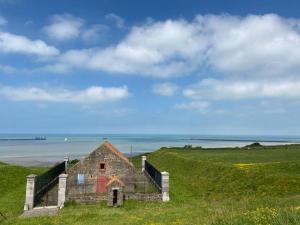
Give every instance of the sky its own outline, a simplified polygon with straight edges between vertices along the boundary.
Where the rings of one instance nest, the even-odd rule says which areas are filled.
[[[125,133],[243,135],[300,135],[300,28],[299,1],[279,1],[263,0],[251,1],[235,0],[184,1],[180,0],[164,1],[143,1],[87,0],[83,1],[61,0],[0,0],[0,133]]]

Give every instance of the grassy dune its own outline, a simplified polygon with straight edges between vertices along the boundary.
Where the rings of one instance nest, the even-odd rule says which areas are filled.
[[[26,168],[3,165],[8,173],[15,174],[11,171],[20,170],[15,176],[23,180],[12,186],[11,190],[0,197],[0,210],[8,201],[13,200],[12,206],[6,208],[8,219],[4,224],[144,224],[300,224],[300,145],[290,145],[288,146],[264,147],[237,149],[216,149],[208,151],[204,149],[168,149],[164,148],[148,155],[148,160],[159,169],[170,172],[170,191],[171,201],[167,203],[143,202],[127,201],[122,208],[107,208],[105,203],[94,205],[79,205],[69,204],[56,216],[25,219],[14,218],[22,209],[25,188],[24,179],[25,175],[32,173],[33,168]],[[138,165],[140,159],[136,157],[132,160]],[[2,179],[11,179],[6,176],[2,178],[0,165],[0,175]],[[7,180],[4,185],[9,186]]]

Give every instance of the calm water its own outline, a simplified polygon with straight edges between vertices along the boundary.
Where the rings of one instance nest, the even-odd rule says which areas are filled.
[[[80,158],[89,153],[102,143],[103,138],[108,138],[112,144],[116,146],[119,150],[127,155],[154,151],[164,146],[168,147],[173,146],[183,146],[189,144],[189,145],[207,147],[228,147],[243,146],[258,141],[263,144],[268,145],[294,143],[300,143],[300,137],[259,136],[222,136],[200,135],[125,135],[121,134],[83,135],[38,135],[35,134],[31,135],[0,135],[0,161],[26,165],[48,165],[54,162],[63,160],[63,157],[67,155],[71,158]],[[14,140],[17,139],[23,139],[40,137],[45,136],[48,140]]]

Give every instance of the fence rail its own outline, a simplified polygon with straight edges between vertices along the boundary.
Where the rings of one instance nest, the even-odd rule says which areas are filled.
[[[154,183],[155,182],[158,187],[160,188],[162,187],[161,182],[161,172],[159,171],[152,165],[146,160],[145,163],[145,170],[152,179]]]
[[[35,197],[40,195],[41,194],[53,183],[57,180],[59,175],[65,171],[65,162],[63,162],[53,167],[44,173],[36,177],[35,186],[35,191],[34,195]]]

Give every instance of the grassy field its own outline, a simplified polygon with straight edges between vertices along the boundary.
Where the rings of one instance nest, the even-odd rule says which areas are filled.
[[[41,169],[19,167],[0,164],[1,191],[0,204],[0,209],[8,218],[3,224],[131,224],[229,224],[300,224],[300,145],[287,145],[289,146],[258,147],[226,149],[190,149],[174,148],[170,149],[164,148],[147,155],[149,161],[160,170],[164,170],[170,172],[170,193],[171,201],[167,203],[155,202],[145,202],[127,201],[121,208],[107,208],[104,202],[96,205],[85,205],[67,204],[57,216],[23,219],[15,217],[21,212],[24,199],[25,175],[35,172],[40,172]],[[131,159],[137,164],[141,163],[138,157]]]
[[[3,222],[3,216],[7,218],[9,219],[13,218],[17,216],[22,212],[25,198],[25,188],[26,176],[30,174],[39,174],[45,170],[45,168],[33,168],[16,166],[3,163],[0,162],[0,211],[3,215],[2,217],[0,214],[0,223]]]

